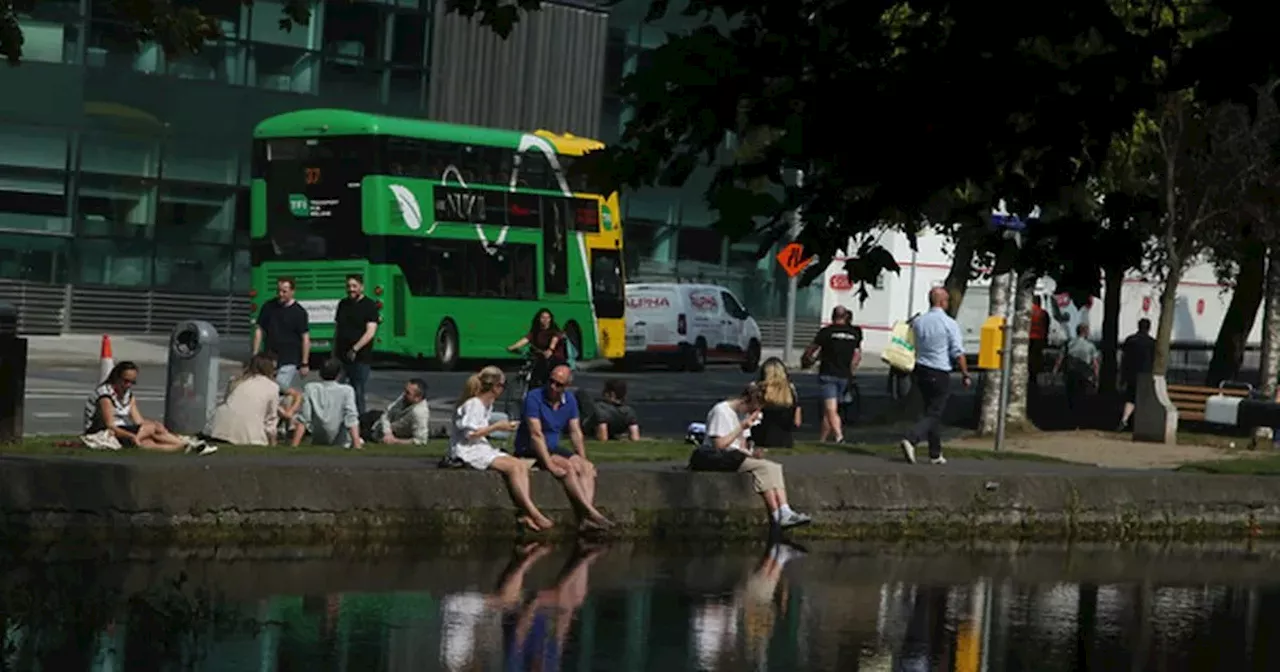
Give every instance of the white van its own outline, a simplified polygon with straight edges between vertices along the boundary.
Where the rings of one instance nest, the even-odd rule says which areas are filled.
[[[713,285],[674,283],[642,283],[626,285],[626,362],[666,361],[673,369],[702,370],[708,362],[737,362],[745,372],[753,372],[759,367],[761,347],[759,326],[731,291],[721,286]]]

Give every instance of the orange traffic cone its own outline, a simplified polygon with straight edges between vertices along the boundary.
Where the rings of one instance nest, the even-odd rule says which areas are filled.
[[[104,334],[102,338],[100,357],[100,380],[105,382],[114,366],[113,352],[109,335]]]

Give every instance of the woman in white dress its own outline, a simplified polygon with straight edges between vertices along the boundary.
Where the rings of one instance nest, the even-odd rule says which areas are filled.
[[[513,501],[523,512],[519,519],[520,524],[533,531],[541,531],[551,528],[554,523],[535,506],[530,496],[530,463],[512,456],[492,446],[487,438],[495,432],[511,432],[518,429],[518,423],[510,420],[491,422],[491,410],[495,400],[505,387],[505,377],[500,368],[489,365],[467,379],[454,416],[449,452],[449,457],[477,470],[492,470],[500,472],[506,479]]]

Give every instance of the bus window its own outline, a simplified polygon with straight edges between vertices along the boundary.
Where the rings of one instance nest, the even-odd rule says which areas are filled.
[[[410,138],[386,137],[382,153],[383,165],[379,171],[388,175],[418,178],[427,177],[425,162],[426,158],[424,141]]]
[[[518,171],[518,186],[523,188],[559,191],[559,186],[547,157],[538,150],[530,150],[519,154]]]
[[[565,295],[568,291],[568,231],[566,217],[560,214],[564,209],[563,205],[553,200],[550,205],[555,206],[548,209],[543,218],[543,275],[544,293]]]
[[[597,318],[624,318],[624,288],[625,284],[620,251],[614,250],[593,250],[591,258],[591,276],[593,301]]]
[[[572,168],[574,164],[581,157],[562,155],[558,157],[562,172],[571,190],[575,193],[590,193],[587,179],[585,175],[573,173]]]
[[[264,246],[263,257],[283,261],[294,261],[365,258],[369,252],[368,237],[362,232],[361,199],[361,180],[374,169],[376,152],[373,138],[368,136],[336,136],[325,138],[293,138],[259,141],[267,194],[266,208],[269,249]]]

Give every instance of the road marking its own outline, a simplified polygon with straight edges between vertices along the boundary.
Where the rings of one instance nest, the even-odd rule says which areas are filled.
[[[60,419],[73,417],[71,413],[63,412],[33,412],[32,416],[36,418],[49,419],[58,418]]]

